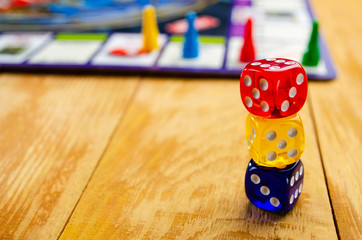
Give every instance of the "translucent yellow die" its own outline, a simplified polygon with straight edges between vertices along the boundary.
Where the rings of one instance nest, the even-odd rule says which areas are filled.
[[[286,166],[299,160],[304,150],[305,143],[304,128],[299,114],[295,114],[288,117],[283,118],[269,119],[249,114],[246,120],[246,136],[249,152],[253,160],[259,165],[269,167],[285,168]]]

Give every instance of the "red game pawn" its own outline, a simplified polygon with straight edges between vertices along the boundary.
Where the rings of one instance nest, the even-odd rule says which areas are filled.
[[[252,36],[252,20],[249,18],[246,23],[244,31],[244,42],[240,52],[239,61],[242,62],[249,62],[255,60],[255,51]]]

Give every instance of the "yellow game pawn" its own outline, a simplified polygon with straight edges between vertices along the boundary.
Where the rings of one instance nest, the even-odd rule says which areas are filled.
[[[143,46],[141,50],[142,52],[147,53],[151,52],[154,50],[159,49],[158,39],[159,31],[157,24],[156,14],[154,6],[148,5],[144,7],[143,12],[142,34],[143,36]]]

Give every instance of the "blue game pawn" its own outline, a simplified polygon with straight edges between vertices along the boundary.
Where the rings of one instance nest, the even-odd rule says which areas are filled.
[[[199,54],[199,44],[198,33],[194,25],[195,21],[195,20],[197,16],[195,12],[190,12],[186,15],[186,19],[188,23],[188,29],[185,35],[184,39],[183,54],[183,58],[189,59],[193,58],[197,58]]]

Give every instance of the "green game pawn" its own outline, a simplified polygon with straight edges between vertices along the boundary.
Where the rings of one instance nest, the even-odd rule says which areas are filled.
[[[317,21],[313,21],[313,26],[310,38],[307,49],[304,54],[303,57],[302,61],[302,65],[307,66],[317,66],[320,58],[320,56],[318,44],[318,25],[319,25]]]

